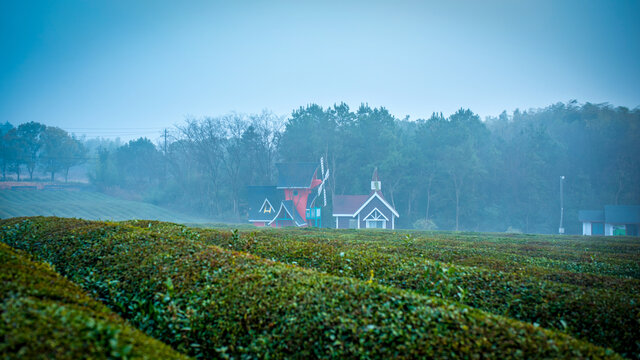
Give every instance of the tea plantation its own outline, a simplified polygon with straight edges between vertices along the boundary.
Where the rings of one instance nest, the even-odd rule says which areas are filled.
[[[640,245],[637,238],[595,238],[436,232],[347,231],[307,229],[233,231],[197,228],[153,221],[100,222],[74,219],[37,217],[0,220],[0,240],[25,256],[51,264],[54,269],[137,328],[186,356],[224,358],[636,358],[640,357]],[[60,318],[41,311],[39,317],[51,316],[48,331],[56,334],[57,348],[72,351],[78,346],[77,336],[70,335],[74,328]],[[11,331],[10,321],[21,322],[30,310],[12,305],[12,296],[3,296],[2,337],[12,340],[19,335]],[[24,297],[36,297],[42,285],[22,282]],[[26,274],[33,271],[17,266],[3,255],[1,266]],[[35,320],[33,327],[23,326],[24,337],[42,331]],[[126,357],[130,355],[106,349],[102,357]],[[36,351],[23,344],[25,351]]]
[[[98,192],[82,190],[69,191],[61,190],[0,190],[0,218],[43,215],[48,216],[73,217],[97,220],[122,220],[141,217],[147,219],[152,219],[184,223],[198,223],[204,222],[208,220],[196,218],[144,202],[125,200],[114,197]]]
[[[141,358],[187,359],[166,345],[146,335],[128,324],[102,304],[92,299],[78,287],[54,272],[48,265],[31,261],[30,256],[0,243],[0,292],[1,296],[0,309],[1,314],[0,329],[4,340],[0,345],[0,355],[3,359],[46,358],[70,359],[85,358]]]

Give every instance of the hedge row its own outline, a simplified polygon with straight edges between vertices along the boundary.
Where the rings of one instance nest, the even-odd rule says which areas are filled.
[[[387,241],[362,243],[358,242],[331,241],[309,237],[290,237],[292,232],[268,231],[248,233],[233,237],[230,232],[186,228],[179,225],[160,223],[139,222],[132,225],[150,227],[162,233],[180,234],[229,249],[249,252],[258,256],[304,267],[335,275],[365,280],[372,278],[376,283],[414,291],[422,294],[460,302],[479,309],[549,328],[559,330],[601,346],[610,347],[627,356],[640,357],[640,296],[632,291],[628,293],[556,283],[533,276],[454,265],[429,260],[420,253],[399,250]],[[404,239],[406,249],[411,247],[410,239]]]
[[[429,258],[445,262],[503,270],[520,270],[529,268],[546,269],[550,271],[573,272],[631,279],[640,280],[640,241],[636,238],[564,236],[520,234],[484,233],[420,232],[415,231],[397,232],[385,232],[366,230],[340,230],[292,229],[277,232],[297,237],[322,238],[326,240],[339,240],[343,243],[377,244],[382,243],[393,246],[393,252],[405,249],[414,253],[418,252]],[[408,234],[411,239],[411,243],[400,241]]]
[[[166,345],[148,336],[127,324],[103,305],[93,300],[77,286],[57,274],[47,264],[32,262],[28,256],[12,249],[0,242],[0,336],[3,340],[0,344],[0,358],[7,359],[47,358],[52,359],[105,358],[116,359],[186,359],[187,357],[176,352]]]
[[[614,352],[572,338],[566,335],[434,298],[349,278],[332,276],[259,258],[249,254],[224,250],[189,238],[120,224],[53,218],[0,220],[2,241],[43,257],[55,265],[58,270],[93,293],[144,331],[182,351],[200,357],[320,358],[620,358]]]

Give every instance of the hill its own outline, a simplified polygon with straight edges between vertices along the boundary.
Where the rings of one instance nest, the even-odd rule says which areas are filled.
[[[97,192],[82,190],[14,190],[0,190],[0,218],[5,218],[27,216],[50,216],[71,217],[95,220],[149,219],[182,223],[203,223],[211,220],[194,217],[176,212],[151,204],[142,202],[123,200]]]

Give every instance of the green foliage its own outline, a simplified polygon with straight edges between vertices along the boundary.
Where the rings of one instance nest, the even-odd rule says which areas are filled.
[[[62,359],[94,358],[99,359],[182,359],[186,357],[177,353],[164,344],[147,336],[129,325],[103,305],[92,299],[77,286],[55,273],[49,265],[32,261],[29,256],[0,243],[0,336],[3,340],[0,344],[0,357],[7,359],[49,358]]]
[[[55,181],[55,172],[64,171],[65,181],[68,179],[68,172],[70,168],[83,162],[85,157],[85,149],[81,142],[71,136],[65,130],[55,127],[47,127],[42,131],[40,141],[42,145],[42,149],[39,155],[39,161],[44,170],[51,174],[51,181]]]
[[[626,244],[598,246],[595,240],[579,238],[593,252],[602,253],[604,262],[596,264],[574,240],[562,237],[550,241],[547,247],[541,245],[541,241],[530,241],[531,236],[479,239],[477,234],[469,235],[457,233],[442,235],[440,240],[388,232],[293,230],[269,230],[240,235],[240,240],[230,241],[216,231],[197,230],[202,241],[335,275],[367,280],[372,270],[378,283],[466,304],[479,309],[561,331],[603,346],[609,346],[624,354],[639,356],[640,346],[637,341],[640,336],[640,261],[640,243],[631,240]]]
[[[365,273],[369,283],[345,277],[337,277],[267,260],[242,252],[229,251],[206,243],[216,237],[228,247],[240,246],[252,249],[259,239],[258,234],[234,236],[227,232],[208,231],[197,236],[195,229],[183,233],[184,227],[153,222],[109,223],[57,218],[6,219],[0,223],[3,242],[45,258],[59,271],[88,290],[139,328],[179,350],[199,357],[346,358],[618,358],[615,353],[540,327],[489,314],[458,304],[376,284],[376,280],[385,277],[384,268],[368,266]],[[438,282],[458,273],[457,269],[440,264],[430,272]],[[347,270],[350,253],[330,260]],[[461,290],[448,285],[442,288],[444,298]],[[299,249],[291,248],[285,252],[296,253]],[[317,261],[329,260],[318,256]]]
[[[424,230],[434,230],[438,229],[438,228],[434,221],[421,218],[421,219],[416,220],[413,224],[414,229]]]
[[[139,191],[157,183],[160,177],[160,172],[162,169],[162,160],[160,152],[156,149],[155,145],[147,138],[138,138],[140,139],[130,141],[116,150],[114,156],[116,166],[118,173],[116,184],[128,188]]]
[[[43,171],[50,173],[53,182],[56,172],[64,171],[65,181],[67,180],[69,169],[74,166],[84,162],[86,152],[82,143],[62,129],[55,127],[49,127],[36,122],[30,122],[19,125],[16,129],[6,122],[0,135],[0,164],[2,168],[3,181],[5,179],[7,170],[14,171],[19,182],[22,166],[26,166],[31,181],[37,167],[41,167]]]

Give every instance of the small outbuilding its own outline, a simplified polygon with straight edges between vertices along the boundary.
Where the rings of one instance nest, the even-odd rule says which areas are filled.
[[[378,228],[387,229],[395,229],[395,219],[399,217],[398,212],[385,199],[381,191],[381,183],[378,178],[377,169],[375,169],[372,177],[371,186],[371,193],[368,195],[338,195],[333,197],[333,215],[335,218],[336,229],[343,229]]]
[[[639,236],[638,230],[640,226],[640,206],[636,205],[629,206],[619,205],[606,205],[603,210],[583,210],[579,211],[579,220],[583,225],[583,235],[597,235],[612,236],[616,235]]]

